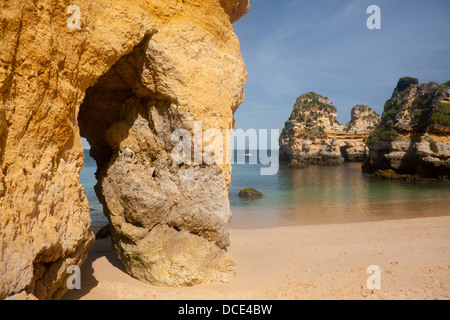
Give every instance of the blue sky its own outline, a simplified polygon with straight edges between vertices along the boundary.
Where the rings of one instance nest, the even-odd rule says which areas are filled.
[[[304,92],[313,91],[329,98],[338,109],[338,120],[343,124],[349,121],[351,108],[357,104],[367,104],[381,115],[385,101],[390,98],[399,78],[405,76],[413,76],[424,82],[433,81],[441,83],[450,79],[450,0],[388,0],[384,1],[366,0],[251,0],[251,11],[233,26],[240,40],[242,53],[249,75],[245,90],[246,98],[236,113],[236,127],[244,129],[253,128],[281,129],[289,117],[296,98]],[[365,24],[369,16],[366,12],[369,5],[378,5],[381,10],[381,30],[369,30]]]

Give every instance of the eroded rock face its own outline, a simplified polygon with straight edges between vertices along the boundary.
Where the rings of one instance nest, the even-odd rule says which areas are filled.
[[[217,0],[187,1],[106,1],[77,1],[80,15],[80,29],[68,27],[68,20],[73,13],[67,11],[69,3],[63,2],[10,0],[1,3],[0,24],[1,51],[0,58],[0,298],[11,296],[34,296],[40,299],[55,299],[65,294],[68,266],[82,264],[94,240],[90,227],[89,206],[79,181],[79,174],[84,163],[78,119],[83,133],[91,142],[93,155],[99,166],[97,192],[112,222],[115,249],[130,273],[141,280],[167,285],[190,285],[230,276],[235,271],[230,254],[224,249],[229,245],[228,230],[230,215],[227,195],[230,167],[226,165],[173,166],[169,157],[172,146],[169,133],[174,128],[192,130],[193,121],[203,121],[203,128],[231,129],[233,125],[233,114],[243,99],[243,87],[246,77],[237,39],[230,23],[243,15],[241,1],[227,1],[226,12]]]
[[[147,37],[128,55],[119,60],[87,93],[85,100],[81,107],[79,119],[82,135],[87,137],[91,145],[91,152],[99,167],[97,175],[99,181],[96,190],[112,226],[112,238],[115,251],[130,274],[143,281],[158,285],[181,286],[198,284],[232,276],[236,271],[231,255],[226,249],[230,245],[228,230],[231,217],[227,191],[230,181],[228,165],[176,165],[171,159],[174,143],[171,138],[173,131],[183,129],[189,131],[194,140],[194,123],[201,120],[203,132],[209,129],[218,129],[224,132],[233,127],[233,113],[244,97],[242,91],[246,75],[239,51],[239,45],[232,32],[231,25],[225,21],[218,31],[228,36],[224,39],[214,38],[203,24],[186,17],[178,21],[178,25],[159,28],[158,32]],[[222,10],[210,13],[212,19],[229,19]]]
[[[346,126],[345,131],[351,134],[358,135],[366,135],[371,132],[380,121],[380,116],[372,109],[366,105],[357,105],[351,109],[351,120]]]
[[[363,162],[368,153],[368,149],[366,143],[366,141],[370,134],[378,124],[380,121],[380,116],[371,108],[365,105],[357,105],[351,109],[351,121],[347,123],[344,129],[346,135],[341,137],[341,147],[340,147],[342,155],[345,161],[350,162]]]
[[[250,5],[249,0],[236,0],[232,1],[228,0],[219,0],[226,13],[228,14],[232,23],[236,22],[238,20],[245,15],[249,11],[250,7]]]
[[[298,97],[294,106],[290,119],[286,123],[280,137],[280,159],[290,161],[290,166],[298,168],[309,164],[332,165],[336,165],[340,163],[340,153],[339,144],[330,136],[334,133],[340,132],[344,129],[336,120],[337,114],[337,110],[332,104],[330,100],[315,93],[309,92]]]
[[[422,178],[450,179],[450,81],[440,85],[433,82],[422,84],[415,78],[404,77],[400,80],[390,100],[386,103],[381,122],[368,138],[369,155],[364,164],[363,171],[371,173],[380,171],[393,172],[397,175],[409,175],[413,177]],[[377,173],[382,176],[382,172]]]
[[[337,109],[332,104],[330,100],[315,93],[310,92],[300,96],[295,103],[290,119],[286,123],[280,138],[280,160],[289,161],[291,168],[301,168],[309,164],[326,165],[340,165],[342,155],[345,160],[358,162],[363,161],[366,151],[366,145],[365,140],[379,121],[379,117],[369,106],[357,105],[352,110],[352,120],[344,126],[337,121]]]

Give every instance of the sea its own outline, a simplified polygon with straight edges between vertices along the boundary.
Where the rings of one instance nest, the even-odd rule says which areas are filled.
[[[301,169],[292,169],[280,162],[278,172],[273,175],[261,175],[261,168],[268,167],[259,161],[261,151],[245,151],[245,163],[232,164],[231,184],[229,191],[230,206],[232,213],[231,227],[238,229],[266,228],[298,225],[335,224],[415,218],[450,215],[450,181],[436,181],[432,180],[412,181],[383,180],[362,173],[361,163],[343,163],[339,166],[311,166]],[[85,162],[80,178],[91,208],[92,230],[97,230],[109,222],[103,214],[103,209],[95,194],[94,187],[97,182],[95,178],[96,162],[89,155],[89,150],[85,150]],[[239,191],[248,187],[252,187],[262,192],[264,196],[260,199],[248,200],[238,197]],[[268,151],[273,153],[278,151]]]

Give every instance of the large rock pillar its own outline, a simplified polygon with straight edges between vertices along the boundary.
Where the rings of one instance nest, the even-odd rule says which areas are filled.
[[[197,165],[173,166],[170,161],[171,147],[170,134],[173,129],[192,129],[193,121],[203,121],[203,131],[209,128],[228,129],[233,126],[233,113],[242,101],[246,75],[238,43],[230,21],[238,19],[248,9],[245,1],[227,1],[236,5],[222,7],[218,0],[187,1],[165,0],[146,1],[78,0],[75,9],[69,1],[37,1],[10,0],[0,4],[0,166],[0,298],[16,295],[33,295],[41,299],[60,298],[66,291],[67,268],[72,265],[81,266],[94,240],[90,227],[89,206],[78,178],[84,162],[79,128],[93,145],[93,154],[99,165],[97,191],[112,222],[114,247],[130,273],[141,280],[164,285],[188,285],[210,281],[233,273],[234,266],[227,252],[230,214],[227,193],[231,169],[226,165]]]

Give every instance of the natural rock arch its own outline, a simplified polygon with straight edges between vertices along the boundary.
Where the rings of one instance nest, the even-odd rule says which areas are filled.
[[[87,138],[91,146],[91,153],[98,165],[96,193],[110,222],[114,249],[129,273],[139,279],[153,284],[174,286],[193,285],[210,281],[224,276],[231,277],[236,270],[230,254],[225,250],[229,243],[228,227],[231,217],[226,193],[227,181],[220,166],[178,166],[171,159],[172,144],[171,135],[177,129],[186,129],[193,132],[193,119],[201,120],[198,114],[179,104],[177,97],[170,97],[149,89],[158,88],[157,71],[161,58],[169,60],[168,56],[158,57],[149,35],[129,54],[122,58],[86,92],[86,96],[80,108],[79,119],[81,135]]]
[[[121,93],[129,113],[120,114],[120,108],[114,109],[113,124],[120,134],[124,124],[132,131],[147,119],[149,131],[155,133],[158,112],[163,112],[161,125],[167,124],[167,110],[180,119],[179,125],[188,128],[188,120],[203,120],[205,129],[213,127],[223,130],[232,128],[234,112],[242,101],[246,75],[237,40],[230,23],[244,14],[248,8],[240,12],[235,11],[246,1],[234,1],[235,5],[222,8],[220,1],[153,1],[150,5],[145,1],[121,2],[105,0],[95,1],[77,1],[81,14],[80,30],[68,28],[66,22],[69,16],[66,2],[41,2],[12,0],[1,4],[0,29],[2,49],[0,58],[0,298],[16,295],[33,295],[41,299],[60,298],[66,290],[67,268],[71,265],[82,265],[94,240],[90,227],[89,206],[79,181],[79,174],[83,165],[83,153],[77,117],[80,109],[81,129],[94,145],[93,154],[101,168],[121,167],[116,160],[120,153],[124,136],[107,135],[109,144],[97,143],[89,132],[97,124],[87,123],[85,108],[96,95],[89,92],[103,89],[111,73],[117,72],[122,62],[129,58],[144,59],[135,52],[153,50],[147,58],[159,60],[151,64],[154,69],[143,69],[145,74],[125,75],[125,84],[115,94]],[[227,228],[229,209],[226,202],[224,211],[210,211],[211,222],[204,223],[189,216],[155,224],[155,238],[180,239],[189,247],[177,247],[173,250],[191,250],[191,257],[197,254],[210,257],[217,252],[227,254],[223,249],[228,245]],[[177,276],[154,280],[158,284],[180,285],[212,280],[221,276],[220,268],[234,269],[229,259],[220,259],[220,253],[215,258],[217,271],[194,278],[180,272],[178,280],[171,282]],[[226,192],[229,182],[229,165],[201,168],[216,172],[222,188],[221,200],[227,200]],[[127,213],[122,220],[131,219],[130,228],[118,229],[136,235],[132,228],[144,229],[147,222]],[[99,133],[107,133],[109,114],[105,112],[97,128]],[[143,160],[143,149],[133,150],[137,161]],[[144,280],[153,280],[136,272],[135,276]],[[152,117],[142,107],[151,105]],[[202,249],[212,245],[208,256]],[[202,228],[190,228],[193,221]],[[101,201],[111,207],[106,196]],[[118,101],[110,101],[112,106],[119,106]],[[134,253],[121,258],[133,259]],[[161,256],[161,251],[155,250],[155,257]],[[163,139],[164,135],[157,134],[154,138]]]

